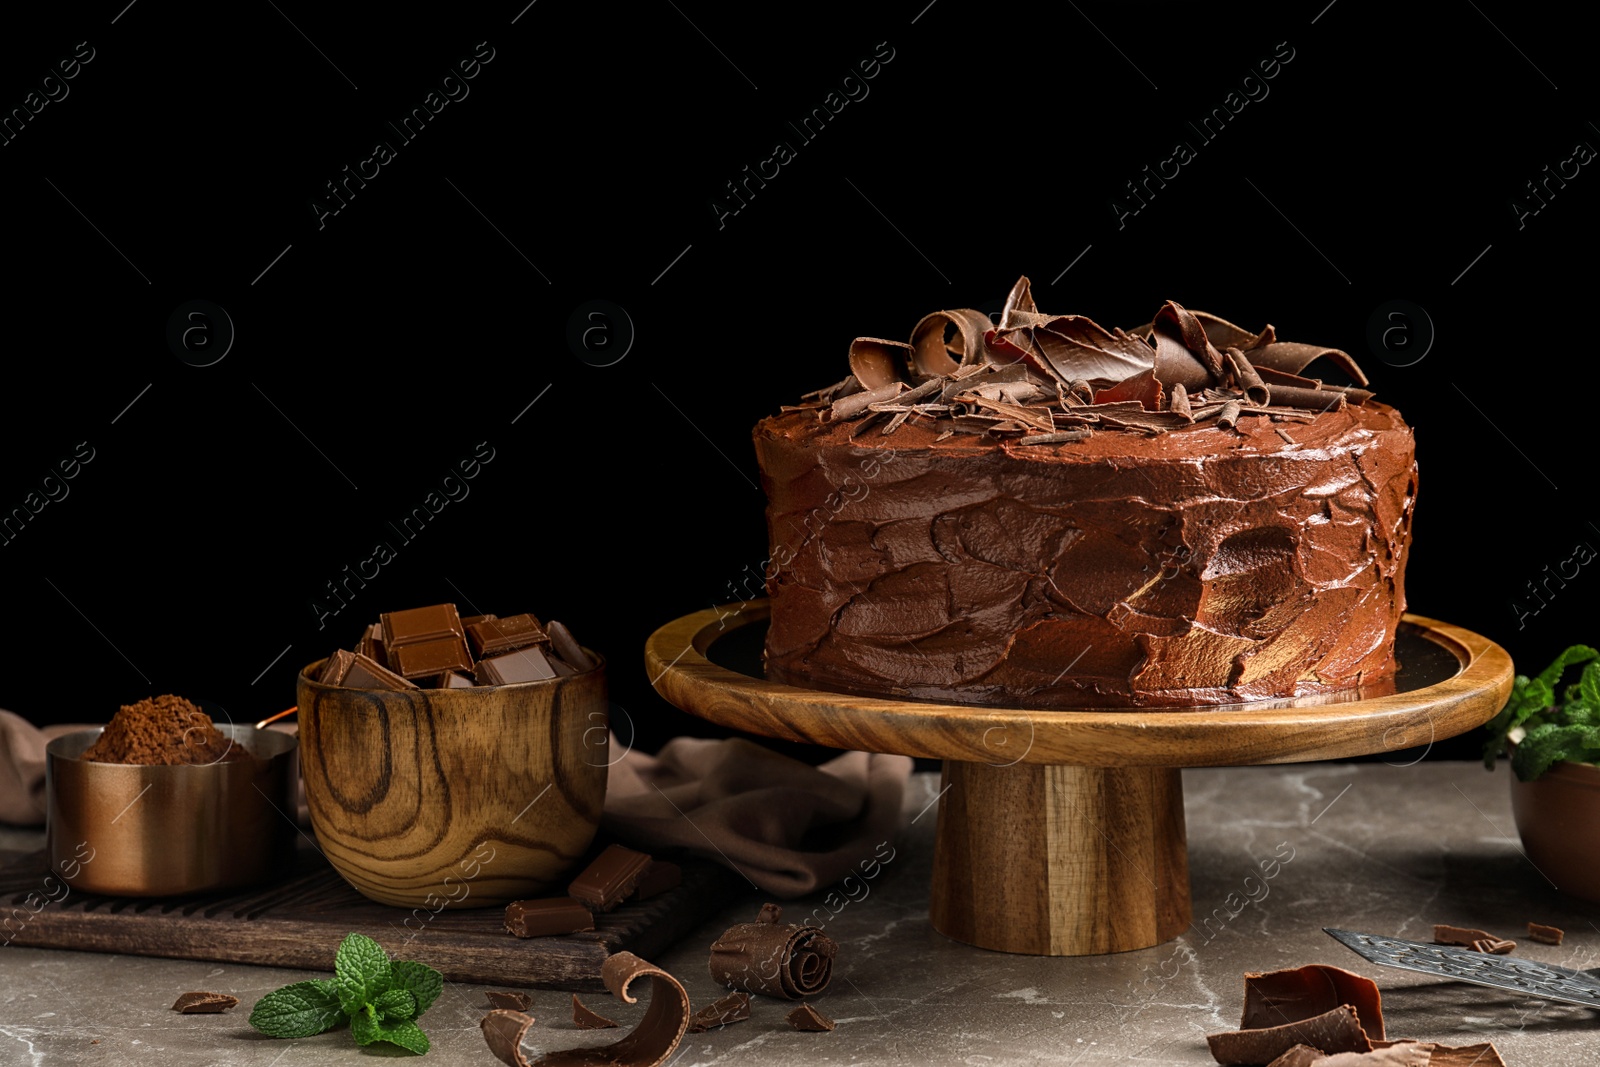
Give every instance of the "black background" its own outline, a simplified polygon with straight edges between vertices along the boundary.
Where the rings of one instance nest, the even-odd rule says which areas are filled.
[[[452,599],[466,609],[557,617],[610,658],[613,695],[648,749],[674,733],[716,733],[655,697],[641,663],[644,638],[669,618],[735,598],[767,554],[750,427],[780,404],[841,377],[851,336],[902,336],[930,309],[972,305],[994,310],[1017,275],[1030,275],[1040,307],[1132,327],[1169,298],[1299,340],[1347,347],[1417,430],[1421,485],[1407,589],[1412,610],[1486,633],[1534,671],[1567,643],[1597,638],[1586,611],[1600,580],[1586,568],[1520,620],[1512,599],[1600,533],[1589,520],[1590,242],[1600,181],[1585,167],[1520,224],[1512,200],[1582,141],[1600,146],[1589,36],[1523,4],[1453,2],[1410,15],[1397,5],[1323,0],[1220,15],[1197,6],[1069,4],[1035,12],[962,0],[756,8],[673,0],[608,7],[557,0],[419,11],[374,6],[330,12],[289,0],[233,6],[116,0],[55,11],[0,38],[0,109],[8,113],[84,40],[95,57],[0,150],[7,368],[0,511],[10,512],[85,440],[95,458],[0,550],[7,613],[0,704],[38,722],[104,720],[121,703],[173,690],[248,722],[294,703],[293,675],[386,610]],[[169,315],[195,298],[225,307],[237,332],[226,358],[203,369],[180,361],[165,340]],[[1437,338],[1419,363],[1388,367],[1367,346],[1368,318],[1391,299],[1426,308]],[[567,343],[568,316],[595,298],[626,308],[637,335],[620,363],[590,366]],[[415,506],[482,441],[496,458],[408,545],[386,525]],[[414,109],[483,41],[494,57],[410,144],[385,125]],[[394,560],[321,629],[312,601],[384,538],[398,547]],[[1209,144],[1188,128],[1285,48],[1294,56]],[[790,130],[866,58],[893,55],[810,144]],[[1111,202],[1182,139],[1197,156],[1121,225]],[[384,139],[397,156],[321,225],[311,204]],[[712,202],[783,140],[797,156],[721,224]],[[1432,754],[1473,754],[1471,737]]]

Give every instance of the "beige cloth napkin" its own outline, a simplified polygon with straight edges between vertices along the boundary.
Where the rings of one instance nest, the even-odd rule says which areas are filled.
[[[611,766],[602,828],[618,839],[646,850],[681,847],[733,868],[766,893],[785,898],[800,896],[838,881],[897,833],[903,791],[913,765],[910,757],[850,751],[816,768],[743,739],[715,740],[680,738],[668,742],[657,757],[631,751]]]
[[[603,829],[619,840],[647,851],[680,847],[733,868],[767,894],[785,898],[797,897],[838,881],[897,833],[903,791],[913,765],[908,757],[850,751],[816,768],[743,739],[715,740],[680,738],[670,741],[656,757],[630,750],[610,766]],[[45,745],[50,739],[85,726],[78,724],[37,728],[12,712],[0,710],[0,822],[28,826],[45,822]],[[302,789],[299,816],[306,824]],[[294,723],[274,725],[293,732]]]

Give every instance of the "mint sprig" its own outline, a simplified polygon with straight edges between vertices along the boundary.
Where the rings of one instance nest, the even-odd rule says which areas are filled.
[[[341,943],[335,956],[335,978],[297,982],[261,997],[248,1020],[255,1029],[271,1037],[293,1039],[315,1036],[348,1020],[357,1044],[365,1045],[384,1040],[421,1055],[431,1048],[428,1038],[415,1021],[442,993],[443,975],[426,965],[408,961],[391,961],[378,943],[360,933],[350,933]]]
[[[1487,726],[1490,735],[1484,749],[1485,766],[1491,770],[1509,735],[1520,727],[1525,731],[1512,759],[1512,768],[1522,782],[1536,780],[1556,761],[1600,762],[1600,649],[1576,644],[1563,651],[1554,662],[1536,677],[1517,676],[1507,705]],[[1565,687],[1557,701],[1558,686],[1569,667],[1584,664],[1578,681]]]

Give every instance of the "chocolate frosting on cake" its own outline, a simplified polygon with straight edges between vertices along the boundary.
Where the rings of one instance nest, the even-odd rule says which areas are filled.
[[[1365,382],[1346,353],[1276,341],[1271,326],[1256,334],[1169,303],[1143,331],[1109,332],[1082,318],[1032,312],[1023,279],[997,327],[978,311],[941,312],[920,323],[910,345],[860,338],[851,347],[852,378],[756,426],[755,443],[769,500],[771,625],[767,641],[768,676],[797,685],[947,701],[1030,707],[1208,705],[1336,691],[1391,678],[1416,482],[1413,436],[1398,414],[1360,389],[1339,389],[1299,375],[1314,358],[1327,356]],[[997,389],[972,389],[998,374]]]

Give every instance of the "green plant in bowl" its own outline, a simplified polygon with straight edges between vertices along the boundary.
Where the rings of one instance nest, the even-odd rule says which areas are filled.
[[[1517,676],[1507,706],[1487,725],[1490,735],[1484,749],[1485,766],[1492,770],[1500,750],[1511,742],[1511,766],[1520,782],[1530,782],[1540,778],[1557,761],[1590,764],[1600,763],[1600,650],[1584,645],[1573,645],[1560,654],[1553,663],[1536,677]],[[1557,701],[1557,688],[1568,668],[1585,664],[1577,681],[1567,685]]]

